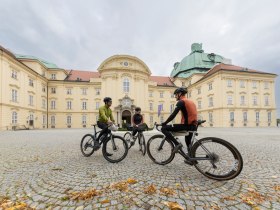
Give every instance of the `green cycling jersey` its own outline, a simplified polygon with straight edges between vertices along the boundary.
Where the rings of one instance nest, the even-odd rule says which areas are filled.
[[[110,107],[108,107],[105,105],[99,108],[99,116],[98,121],[100,122],[107,123],[109,119],[113,122],[114,122],[114,119],[112,113],[112,109],[111,111]]]

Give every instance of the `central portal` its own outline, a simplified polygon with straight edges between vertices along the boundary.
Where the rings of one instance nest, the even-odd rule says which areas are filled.
[[[126,110],[122,112],[122,127],[126,127],[129,123],[130,126],[131,122],[131,112],[128,110]]]

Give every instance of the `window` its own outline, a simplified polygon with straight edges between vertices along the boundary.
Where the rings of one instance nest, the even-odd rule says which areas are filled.
[[[253,88],[257,88],[257,82],[256,81],[252,81],[252,86]]]
[[[100,106],[100,102],[96,102],[96,110],[98,110]]]
[[[51,93],[55,94],[56,92],[56,88],[52,87],[51,89]]]
[[[232,80],[227,80],[227,87],[232,87]]]
[[[174,109],[174,104],[171,104],[170,107],[170,113],[172,113]]]
[[[240,88],[245,88],[245,81],[244,80],[240,80]]]
[[[269,124],[271,121],[271,112],[269,112],[267,114]]]
[[[267,95],[265,95],[265,106],[268,106],[269,104],[269,96]]]
[[[153,103],[149,103],[149,110],[152,111],[153,109]]]
[[[256,112],[256,121],[258,124],[259,120],[259,112]]]
[[[149,97],[153,97],[153,92],[151,91],[149,91]]]
[[[11,77],[15,79],[17,79],[17,71],[16,70],[12,70]]]
[[[210,97],[209,100],[209,107],[213,107],[213,97]]]
[[[16,124],[17,123],[18,115],[17,117],[17,112],[13,111],[15,112],[12,112],[12,124]]]
[[[247,122],[248,118],[247,120],[247,112],[243,112],[243,121],[246,122]]]
[[[42,99],[42,108],[45,109],[46,107],[46,100],[44,99]]]
[[[55,116],[51,116],[51,125],[55,125]]]
[[[29,105],[32,106],[33,106],[33,96],[31,95],[29,95]]]
[[[56,80],[56,74],[51,74],[51,79]]]
[[[269,89],[269,82],[265,81],[264,84],[264,89]]]
[[[230,112],[230,121],[233,122],[234,122],[234,112]]]
[[[71,88],[67,88],[66,93],[67,95],[71,95],[72,93],[72,89]]]
[[[151,114],[149,118],[150,120],[150,125],[154,124],[153,123],[153,116]]]
[[[129,92],[129,79],[128,78],[124,78],[123,83],[123,91],[125,92]]]
[[[85,95],[87,94],[87,88],[82,88],[82,94]]]
[[[201,109],[201,101],[198,101],[198,109]]]
[[[100,95],[100,89],[98,87],[96,90],[96,95]]]
[[[12,89],[12,100],[13,102],[17,102],[18,94],[17,90]]]
[[[200,93],[201,95],[201,88],[199,88],[197,90],[199,95]]]
[[[212,123],[213,121],[213,115],[211,111],[209,114],[209,122]]]
[[[212,90],[212,83],[209,83],[208,86],[208,90]]]
[[[71,124],[71,116],[67,116],[67,123],[68,125]]]
[[[232,105],[233,104],[233,100],[232,96],[228,96],[227,99],[227,103],[228,105]]]
[[[29,86],[32,86],[33,88],[34,84],[32,79],[31,79],[29,79]]]
[[[82,122],[83,126],[85,124],[87,124],[87,116],[86,115],[82,115]]]
[[[72,109],[72,101],[67,101],[67,109],[70,110]]]
[[[160,92],[160,98],[163,98],[163,92]]]
[[[191,91],[188,92],[188,97],[191,98]]]
[[[51,102],[51,109],[56,109],[56,102],[57,101],[53,100]]]
[[[43,85],[42,88],[42,92],[46,92],[46,86]]]
[[[45,125],[46,123],[46,115],[43,115],[42,118],[42,124]]]
[[[257,96],[253,96],[253,105],[257,105]]]
[[[87,103],[88,102],[84,101],[82,103],[82,110],[86,110],[87,108]]]
[[[245,96],[240,96],[240,103],[241,105],[245,105]]]

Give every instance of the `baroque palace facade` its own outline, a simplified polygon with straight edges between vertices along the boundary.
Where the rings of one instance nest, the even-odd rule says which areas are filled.
[[[35,57],[14,54],[0,45],[0,117],[0,130],[28,128],[42,129],[47,128],[76,128],[89,127],[97,122],[99,106],[103,106],[103,98],[109,95],[113,100],[112,109],[116,122],[122,126],[130,122],[136,106],[140,106],[146,123],[151,127],[156,122],[163,122],[173,110],[176,103],[173,93],[176,87],[185,86],[189,89],[188,97],[196,103],[198,110],[199,118],[207,120],[204,126],[223,127],[257,127],[276,126],[275,79],[277,75],[232,65],[230,60],[213,53],[203,53],[202,44],[194,43],[191,47],[191,53],[180,62],[176,62],[170,76],[152,76],[149,68],[143,61],[136,57],[128,55],[115,55],[102,62],[97,71],[90,71],[68,70],[57,67],[56,65]],[[174,121],[175,124],[180,121],[179,115]]]

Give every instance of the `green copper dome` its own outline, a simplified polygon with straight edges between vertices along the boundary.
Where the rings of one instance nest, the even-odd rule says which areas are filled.
[[[55,64],[49,62],[38,58],[34,56],[25,55],[15,54],[13,55],[15,55],[17,59],[29,59],[36,60],[40,62],[42,64],[47,68],[52,69],[59,69],[59,67]]]
[[[181,62],[177,62],[174,64],[174,68],[171,73],[171,77],[181,77],[186,78],[190,76],[195,73],[204,73],[213,67],[215,64],[220,63],[230,63],[230,61],[219,55],[217,55],[213,53],[207,54],[209,53],[204,53],[204,51],[202,48],[202,44],[197,43],[193,43],[191,46],[191,52],[188,56],[184,57],[182,61]]]

